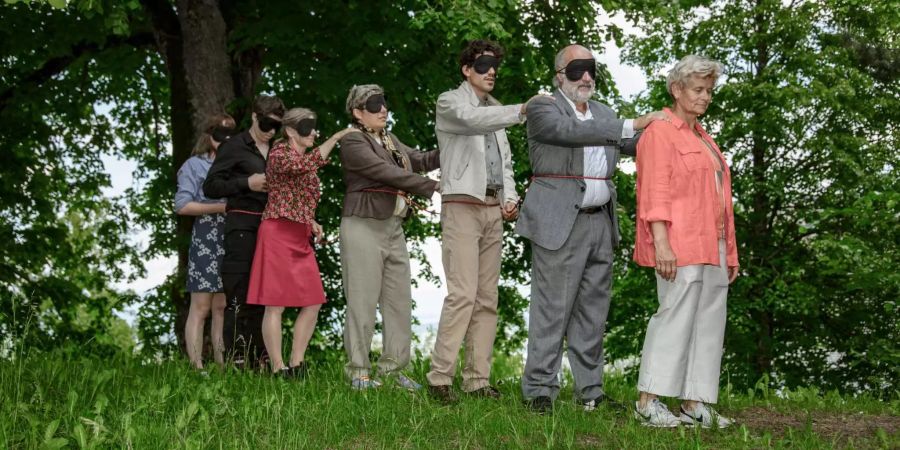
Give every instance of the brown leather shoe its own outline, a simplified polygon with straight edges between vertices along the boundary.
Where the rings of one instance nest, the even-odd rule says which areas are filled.
[[[453,391],[451,385],[442,385],[436,386],[432,385],[428,385],[427,389],[429,394],[432,398],[445,405],[455,404],[459,400]]]
[[[497,389],[490,385],[483,387],[467,393],[469,395],[475,397],[493,399],[500,399],[502,395]]]

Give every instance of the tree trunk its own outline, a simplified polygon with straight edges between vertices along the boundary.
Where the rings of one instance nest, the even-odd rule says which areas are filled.
[[[226,25],[216,0],[178,0],[177,5],[178,17],[182,30],[187,31],[183,35],[184,68],[190,93],[189,97],[193,112],[192,118],[196,134],[200,133],[211,116],[225,112],[227,106],[234,98],[235,91],[231,76],[232,70],[226,44],[227,36]]]
[[[766,176],[769,162],[766,155],[767,144],[755,131],[751,137],[751,153],[752,161],[751,172],[754,185],[752,203],[753,207],[749,218],[751,241],[756,242],[763,242],[770,234],[769,218],[772,206],[768,192]],[[770,372],[773,358],[772,337],[772,316],[770,312],[763,309],[753,309],[750,314],[758,323],[757,355],[753,363],[758,377]],[[770,60],[769,45],[761,38],[756,45],[755,54],[756,59],[755,64],[756,78],[761,80]],[[762,1],[757,1],[757,9],[754,19],[756,36],[762,36],[766,31],[767,19],[763,10],[764,6]],[[762,267],[768,258],[767,254],[759,254],[754,256],[751,266]],[[764,112],[756,111],[754,115],[760,116]],[[766,283],[765,279],[758,282]]]
[[[227,30],[215,0],[180,0],[177,5],[177,13],[166,0],[145,0],[144,5],[151,16],[159,50],[166,63],[170,89],[170,120],[173,154],[170,176],[173,193],[175,189],[177,171],[190,156],[195,141],[211,116],[225,112],[225,107],[234,97],[234,88],[230,77],[232,72],[226,46]],[[178,257],[177,277],[170,294],[176,309],[174,332],[181,350],[185,351],[184,336],[184,327],[189,309],[189,298],[184,288],[193,218],[184,216],[176,216],[176,241]]]

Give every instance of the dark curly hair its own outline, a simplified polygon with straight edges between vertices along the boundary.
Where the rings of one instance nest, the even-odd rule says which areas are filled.
[[[502,60],[504,53],[504,48],[495,42],[487,40],[477,39],[468,42],[466,46],[460,54],[459,60],[460,68],[467,66],[471,67],[477,57],[484,52],[492,52],[496,58]]]

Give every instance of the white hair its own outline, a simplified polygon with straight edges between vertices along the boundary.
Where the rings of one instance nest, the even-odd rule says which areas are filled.
[[[557,71],[564,68],[564,63],[566,51],[569,48],[566,46],[557,53],[554,60],[554,72],[552,80],[553,87],[560,88],[560,83],[557,76]]]
[[[723,73],[724,67],[721,63],[702,56],[694,55],[687,55],[680,60],[668,73],[666,83],[667,91],[673,96],[672,86],[677,83],[682,86],[694,75],[704,78],[711,77],[715,81]]]

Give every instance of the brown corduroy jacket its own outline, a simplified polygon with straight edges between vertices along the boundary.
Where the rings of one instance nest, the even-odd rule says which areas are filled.
[[[439,168],[440,164],[439,150],[422,152],[411,148],[402,143],[391,133],[387,133],[407,161],[411,170],[406,169],[395,162],[390,152],[367,133],[348,133],[340,141],[340,157],[346,190],[342,215],[381,219],[386,219],[392,216],[396,203],[397,195],[389,193],[400,191],[423,196],[429,199],[438,187],[438,182],[416,173],[429,171]],[[389,191],[389,192],[370,192],[373,190]]]

